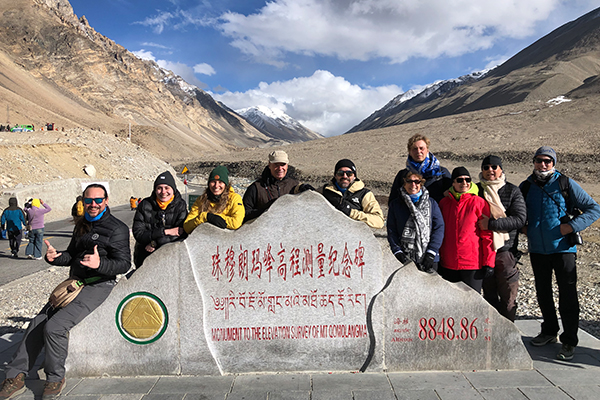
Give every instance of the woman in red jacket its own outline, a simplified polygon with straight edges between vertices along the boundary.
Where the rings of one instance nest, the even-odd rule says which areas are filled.
[[[452,173],[452,185],[447,196],[442,199],[439,204],[445,225],[444,239],[440,251],[440,262],[439,273],[445,279],[452,282],[457,282],[461,281],[480,293],[484,277],[492,275],[496,256],[493,246],[492,230],[480,230],[477,223],[484,215],[489,217],[490,211],[488,203],[482,198],[478,196],[478,188],[471,180],[468,170],[464,167],[456,167]]]

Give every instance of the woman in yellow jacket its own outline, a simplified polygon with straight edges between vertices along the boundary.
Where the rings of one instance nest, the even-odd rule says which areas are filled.
[[[222,229],[228,228],[234,230],[239,228],[242,224],[245,215],[245,211],[241,196],[234,192],[233,188],[229,185],[228,174],[228,169],[224,166],[217,166],[211,173],[209,177],[208,186],[204,194],[195,201],[191,209],[184,222],[184,230],[189,234],[199,225],[206,222],[210,223]]]

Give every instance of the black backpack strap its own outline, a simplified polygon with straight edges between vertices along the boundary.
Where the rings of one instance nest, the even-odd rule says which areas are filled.
[[[522,184],[520,188],[522,194],[524,198],[525,201],[531,185],[531,183],[529,180],[525,180]]]
[[[559,187],[562,195],[565,200],[566,208],[567,206],[567,211],[569,214],[573,214],[573,207],[572,202],[570,196],[570,179],[565,175],[561,174],[559,177]]]

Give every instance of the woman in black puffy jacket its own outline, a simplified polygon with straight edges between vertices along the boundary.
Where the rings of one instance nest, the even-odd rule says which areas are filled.
[[[134,263],[137,269],[149,255],[164,244],[183,240],[187,235],[183,229],[183,223],[187,215],[187,208],[186,203],[177,189],[174,179],[170,172],[166,171],[157,177],[154,183],[154,189],[150,197],[143,199],[137,208],[133,223],[133,234],[136,240],[134,252]]]

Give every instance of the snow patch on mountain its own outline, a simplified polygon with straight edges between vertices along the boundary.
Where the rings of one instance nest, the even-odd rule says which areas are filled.
[[[292,141],[302,141],[321,138],[322,136],[305,127],[299,122],[288,115],[282,110],[259,105],[241,109],[235,110],[236,113],[243,117],[254,126],[268,134],[281,138],[283,136]]]

